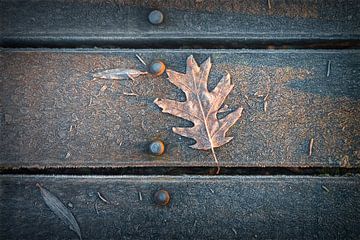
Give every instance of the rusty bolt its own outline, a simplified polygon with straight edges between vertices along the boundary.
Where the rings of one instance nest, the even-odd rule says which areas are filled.
[[[161,140],[157,140],[157,141],[152,142],[149,147],[150,152],[155,155],[162,155],[164,152],[165,148],[164,144]]]
[[[169,204],[170,200],[170,193],[169,195],[168,191],[164,190],[160,190],[155,193],[155,202],[159,205],[160,205],[164,206]]]
[[[156,76],[160,76],[164,72],[166,67],[164,63],[161,61],[157,60],[152,62],[149,68],[149,72],[154,75]]]
[[[148,19],[151,24],[158,25],[162,23],[164,18],[162,12],[158,10],[154,10],[148,15]]]

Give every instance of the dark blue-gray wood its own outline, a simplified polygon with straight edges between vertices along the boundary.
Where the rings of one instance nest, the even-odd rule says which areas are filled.
[[[239,239],[357,239],[360,235],[360,177],[288,177],[278,176],[274,177],[238,176],[231,177],[149,176],[108,177],[96,176],[91,177],[53,176],[6,176],[0,176],[0,239],[77,239],[77,235],[47,207],[36,185],[38,183],[45,187],[69,208],[79,223],[83,239]],[[154,194],[162,188],[170,193],[171,200],[168,206],[160,206],[155,203]]]
[[[157,97],[184,101],[184,94],[166,79],[166,74],[156,77],[152,75],[142,75],[132,80],[91,80],[94,73],[115,68],[129,68],[147,71],[146,67],[135,57],[136,53],[149,63],[156,59],[163,59],[168,68],[184,73],[186,58],[192,53],[199,64],[209,57],[213,63],[208,84],[211,90],[227,71],[235,86],[225,103],[231,111],[241,106],[245,109],[243,115],[227,134],[235,138],[229,143],[215,150],[221,166],[262,167],[360,167],[360,50],[354,50],[278,50],[85,50],[40,50],[8,50],[0,53],[1,108],[0,128],[2,135],[0,143],[0,166],[8,168],[33,167],[71,167],[182,166],[214,166],[214,161],[210,151],[200,151],[189,147],[194,141],[177,135],[170,130],[175,126],[192,126],[189,122],[162,112],[153,102]],[[160,157],[149,153],[150,143],[159,139],[164,141],[165,151]],[[310,155],[310,143],[312,138],[313,142]]]
[[[343,46],[347,46],[349,42],[357,45],[360,38],[360,2],[355,0],[342,1],[338,0],[307,0],[297,1],[275,0],[240,0],[220,1],[216,0],[206,1],[185,0],[171,1],[113,0],[115,1],[99,0],[92,1],[38,0],[25,1],[21,0],[5,0],[0,3],[1,14],[0,19],[1,44],[7,46],[30,46],[37,47],[41,45],[52,46],[107,46],[111,45],[131,47],[160,46],[174,46],[199,45],[211,47],[215,44],[219,47],[224,46],[230,47],[239,46],[269,44],[295,44],[318,43],[326,44],[330,41],[346,41]],[[164,19],[160,25],[154,25],[149,22],[148,15],[154,8],[163,11]]]

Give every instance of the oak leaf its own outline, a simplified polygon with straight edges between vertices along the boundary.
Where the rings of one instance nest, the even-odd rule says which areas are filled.
[[[169,81],[179,88],[185,93],[186,101],[182,102],[166,99],[155,99],[154,103],[160,107],[164,113],[168,113],[192,122],[195,126],[191,127],[173,127],[173,132],[185,137],[195,139],[196,144],[189,146],[196,149],[207,150],[211,149],[215,161],[219,168],[218,161],[215,154],[214,148],[222,146],[232,140],[232,137],[226,137],[225,134],[229,129],[241,116],[243,108],[239,108],[232,112],[222,119],[218,119],[217,115],[226,98],[232,90],[234,86],[230,80],[230,74],[224,75],[215,88],[210,92],[207,85],[209,73],[211,68],[211,62],[209,58],[199,66],[198,65],[192,55],[187,58],[186,74],[167,69],[167,73]]]

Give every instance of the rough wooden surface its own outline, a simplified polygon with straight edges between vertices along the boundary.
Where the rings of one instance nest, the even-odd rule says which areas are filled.
[[[360,202],[359,177],[225,177],[192,177],[140,176],[118,177],[26,176],[1,176],[0,209],[1,213],[0,230],[0,239],[77,239],[76,235],[47,207],[36,185],[38,183],[62,201],[71,211],[79,223],[83,239],[239,239],[357,239],[360,234]],[[162,207],[155,204],[153,195],[160,189],[167,190],[171,196],[170,206]],[[98,192],[105,201],[100,199]]]
[[[7,45],[25,44],[35,46],[47,44],[60,46],[69,45],[118,45],[124,44],[129,46],[149,44],[158,46],[171,43],[179,45],[194,44],[232,44],[237,42],[258,43],[264,42],[275,43],[279,41],[291,42],[339,40],[360,40],[360,1],[352,0],[345,1],[337,0],[307,0],[297,1],[275,0],[263,0],[199,1],[191,0],[169,1],[116,0],[112,1],[102,0],[40,0],[25,1],[21,0],[5,0],[0,2],[2,11],[0,28],[2,44]],[[152,9],[158,9],[163,12],[165,18],[163,24],[156,26],[151,25],[146,18]]]
[[[342,167],[358,167],[360,163],[360,51],[326,51],[298,50],[290,51],[248,50],[118,50],[35,50],[3,50],[0,58],[1,104],[1,134],[0,151],[1,167],[12,168],[27,167],[98,167],[149,166],[213,166],[214,162],[210,151],[201,151],[187,147],[194,141],[175,134],[170,129],[175,126],[192,126],[189,122],[164,113],[152,102],[157,98],[184,100],[184,94],[168,81],[165,74],[159,77],[141,76],[132,81],[92,80],[92,73],[113,68],[133,68],[147,70],[134,55],[138,54],[148,63],[155,59],[163,59],[170,69],[184,72],[186,59],[191,53],[199,63],[210,56],[213,64],[209,79],[209,89],[213,88],[222,75],[229,71],[235,87],[225,102],[232,110],[240,106],[244,107],[243,115],[227,134],[235,138],[229,143],[215,150],[221,166],[266,166],[289,167],[293,166]],[[148,144],[155,139],[162,139],[165,143],[165,154],[155,157],[148,153]],[[313,144],[311,156],[309,146],[312,138]],[[264,98],[267,94],[266,111]],[[137,97],[128,94],[135,93]]]

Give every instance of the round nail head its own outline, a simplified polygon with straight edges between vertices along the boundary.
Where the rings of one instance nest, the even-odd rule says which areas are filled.
[[[158,205],[163,205],[161,206],[168,205],[170,201],[170,195],[167,191],[163,190],[159,190],[159,191],[155,193],[155,200]]]
[[[150,70],[149,68],[150,73],[156,75],[154,76],[159,76],[164,73],[166,67],[164,63],[161,61],[154,61],[150,66]]]
[[[153,142],[152,142],[149,147],[150,152],[155,155],[161,155],[163,154],[165,149],[164,144],[162,141],[158,140]]]
[[[151,24],[157,25],[162,23],[163,21],[163,17],[164,19],[162,12],[158,10],[154,10],[148,15],[148,19]]]

